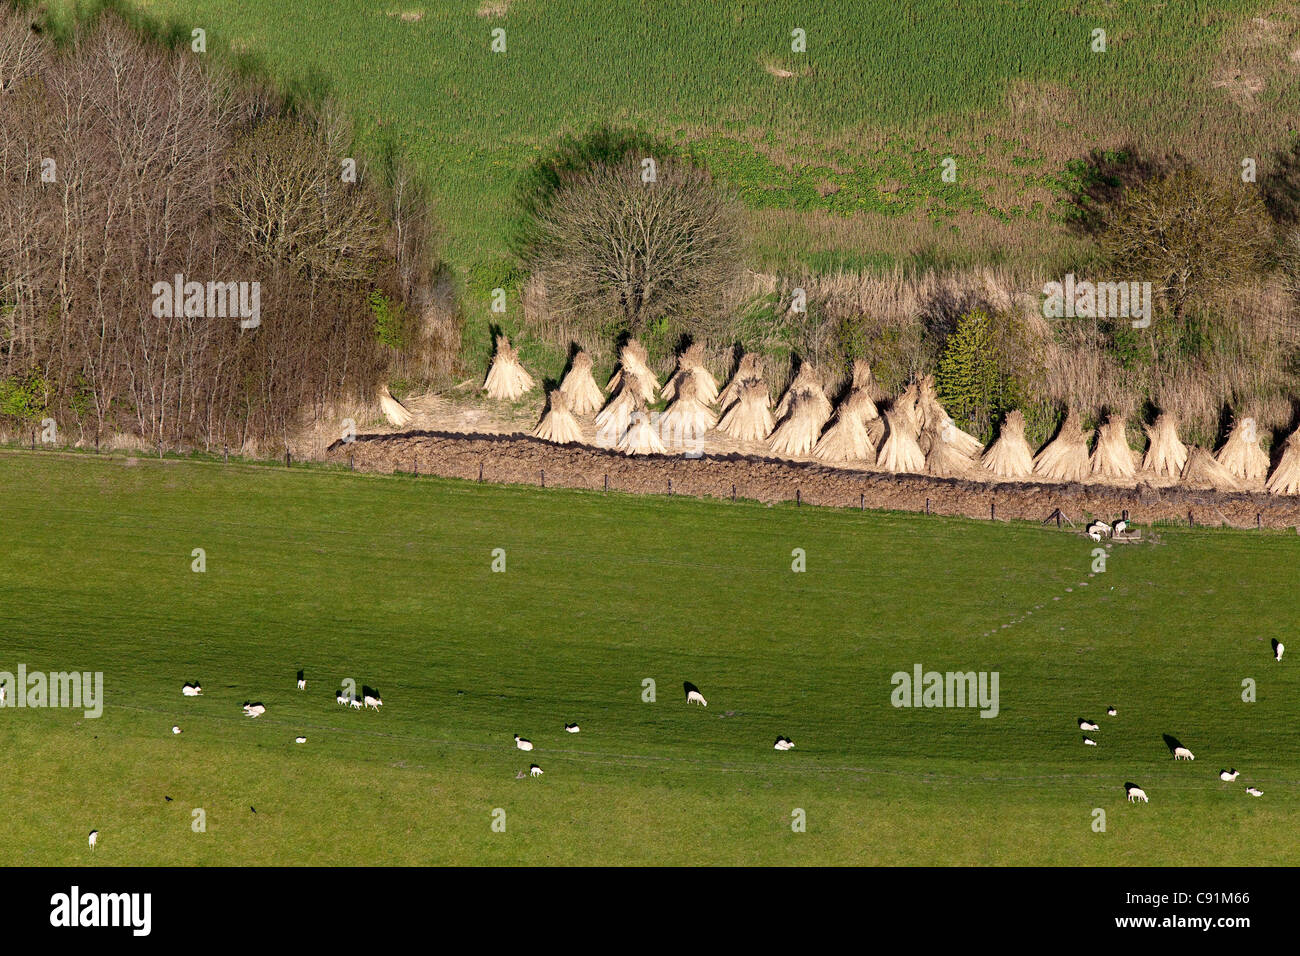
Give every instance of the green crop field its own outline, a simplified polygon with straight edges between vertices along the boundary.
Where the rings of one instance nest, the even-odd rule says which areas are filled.
[[[207,30],[208,55],[229,59],[233,50],[282,84],[335,94],[354,117],[367,156],[391,147],[428,177],[444,229],[445,254],[475,293],[512,282],[516,267],[508,247],[514,188],[527,164],[555,147],[561,135],[603,124],[638,126],[665,137],[737,190],[752,212],[752,261],[772,267],[871,267],[962,254],[979,261],[1045,251],[1058,231],[1051,222],[1067,162],[1091,149],[1133,141],[1185,152],[1232,173],[1244,156],[1264,157],[1300,104],[1288,42],[1300,25],[1262,0],[1187,0],[1154,5],[1095,2],[944,0],[864,0],[811,6],[784,0],[729,2],[608,0],[597,8],[582,0],[454,0],[434,4],[333,0],[325,17],[311,4],[281,0],[135,0],[127,5],[162,23]],[[941,181],[941,163],[953,157],[957,181]],[[1258,77],[1262,89],[1240,93],[1232,83]],[[505,30],[505,51],[492,53],[492,30]],[[1095,29],[1106,31],[1105,53],[1092,50]],[[804,30],[806,52],[793,52],[794,29]],[[933,232],[900,230],[903,221],[936,227]],[[1253,15],[1272,14],[1268,28],[1252,26]]]
[[[1097,573],[1090,540],[1052,528],[893,514],[517,488],[301,468],[3,452],[0,468],[0,672],[103,672],[104,709],[96,720],[75,709],[0,708],[6,771],[0,775],[0,844],[11,864],[360,864],[489,863],[1297,864],[1293,827],[1300,795],[1300,681],[1292,661],[1273,662],[1270,639],[1293,640],[1300,536],[1148,527],[1143,545],[1115,546]],[[971,708],[894,708],[891,674],[923,669],[998,673],[999,713],[986,720]],[[380,713],[340,708],[334,692],[347,677],[383,693]],[[1082,746],[1077,718],[1099,721],[1098,748]],[[1164,734],[1191,747],[1197,761],[1174,763]],[[700,686],[708,708],[684,703],[682,681]],[[1123,785],[1144,786],[1151,803],[1128,805]],[[240,714],[249,699],[268,708],[256,721]],[[188,680],[202,681],[203,697],[181,697]],[[514,733],[536,743],[532,755],[515,750]],[[773,751],[778,733],[794,739],[794,751]],[[1227,765],[1243,773],[1234,785],[1217,779]],[[1242,701],[1245,680],[1256,682],[1257,701]],[[1105,832],[1094,832],[1095,809],[1105,810]],[[535,761],[545,775],[517,779]]]

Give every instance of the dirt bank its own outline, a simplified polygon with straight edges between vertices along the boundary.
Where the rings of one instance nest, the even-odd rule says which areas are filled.
[[[838,469],[812,463],[768,459],[739,454],[709,455],[695,459],[678,456],[632,457],[592,446],[557,445],[524,435],[416,432],[399,434],[358,436],[350,443],[337,442],[328,449],[329,458],[343,463],[351,459],[357,469],[384,472],[410,472],[492,482],[586,489],[728,498],[734,496],[768,502],[798,500],[810,505],[917,511],[982,518],[1042,520],[1058,508],[1077,523],[1094,515],[1113,519],[1127,509],[1133,521],[1145,524],[1161,520],[1208,525],[1279,528],[1300,526],[1300,499],[1257,492],[1225,493],[1139,484],[1134,489],[1104,485],[1027,482],[990,482]]]

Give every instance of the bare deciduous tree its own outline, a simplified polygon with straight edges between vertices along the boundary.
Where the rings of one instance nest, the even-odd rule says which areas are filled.
[[[37,411],[55,416],[63,432],[89,437],[128,431],[150,442],[233,444],[283,437],[308,410],[372,392],[390,357],[378,343],[369,300],[373,292],[403,304],[402,267],[412,270],[426,248],[427,229],[399,242],[388,220],[393,201],[369,182],[344,183],[339,168],[351,134],[333,113],[291,118],[261,90],[217,74],[198,58],[153,44],[108,14],[80,32],[65,50],[33,36],[25,19],[0,5],[0,388],[20,384],[26,397],[37,382],[44,398]],[[197,283],[260,283],[261,326],[245,329],[230,315],[159,315],[152,309],[156,284],[170,285],[177,274]]]
[[[631,159],[571,176],[540,215],[538,267],[544,272],[552,309],[561,314],[597,309],[627,329],[639,332],[649,321],[664,317],[687,319],[705,316],[717,308],[723,289],[736,272],[738,251],[738,220],[734,204],[699,169],[668,161],[659,164],[652,181],[645,181],[642,161]]]
[[[1183,168],[1126,191],[1117,206],[1108,213],[1101,237],[1101,252],[1123,276],[1151,282],[1170,299],[1178,315],[1188,303],[1240,282],[1261,270],[1271,240],[1271,226],[1263,203],[1255,188],[1239,182],[1213,180],[1194,168]]]

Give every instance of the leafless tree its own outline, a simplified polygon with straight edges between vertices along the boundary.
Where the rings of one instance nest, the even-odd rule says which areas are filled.
[[[717,308],[724,286],[734,276],[738,261],[738,218],[735,205],[701,170],[673,161],[660,162],[647,182],[647,167],[640,159],[630,158],[616,165],[604,165],[570,177],[539,216],[538,266],[545,275],[551,310],[562,315],[597,309],[627,329],[639,332],[651,320],[668,317],[686,320],[705,316]]]

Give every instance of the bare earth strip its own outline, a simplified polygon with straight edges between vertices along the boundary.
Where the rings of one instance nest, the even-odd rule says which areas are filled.
[[[329,458],[370,472],[413,472],[488,482],[605,490],[632,492],[719,498],[741,497],[768,503],[797,500],[810,505],[915,511],[980,518],[1043,520],[1057,508],[1078,524],[1089,516],[1117,517],[1127,509],[1133,522],[1149,524],[1160,520],[1201,525],[1283,528],[1300,526],[1300,497],[1275,496],[1260,492],[1227,493],[1141,484],[1131,489],[1100,484],[980,481],[831,468],[817,463],[769,459],[735,453],[688,458],[679,455],[630,457],[618,452],[582,445],[558,445],[525,435],[468,434],[432,431],[358,436],[350,443],[337,442],[328,449]]]

